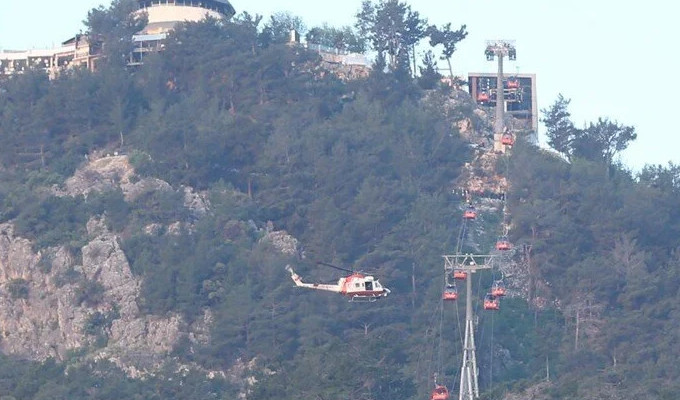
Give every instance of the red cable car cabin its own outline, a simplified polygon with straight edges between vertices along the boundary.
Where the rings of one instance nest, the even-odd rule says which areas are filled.
[[[442,296],[443,300],[452,301],[453,301],[457,300],[458,295],[457,290],[457,288],[453,285],[447,284]]]
[[[502,251],[506,251],[511,249],[512,247],[511,243],[509,241],[506,237],[500,237],[496,244],[496,249]]]
[[[516,89],[520,87],[520,84],[518,79],[514,78],[511,78],[507,80],[506,84],[508,89]]]
[[[430,400],[448,400],[449,398],[449,393],[447,388],[443,385],[436,385],[436,386],[431,395]]]
[[[473,205],[472,207],[471,205],[464,211],[463,216],[463,218],[466,219],[475,219],[477,214],[476,210]]]
[[[514,145],[514,138],[512,134],[508,133],[504,133],[501,138],[501,143],[504,145],[510,145],[510,146]]]
[[[477,95],[477,101],[480,102],[485,102],[489,101],[489,94],[486,92],[479,92]]]
[[[499,301],[498,297],[494,296],[490,293],[487,293],[485,297],[483,302],[483,306],[484,310],[499,310],[500,308]]]
[[[501,281],[495,281],[492,285],[491,292],[490,294],[495,297],[501,297],[506,295],[506,289],[505,284]]]
[[[465,280],[467,276],[467,274],[465,271],[459,270],[454,270],[453,275],[454,279],[463,280]]]

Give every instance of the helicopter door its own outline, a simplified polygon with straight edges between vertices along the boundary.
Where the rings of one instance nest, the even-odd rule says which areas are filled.
[[[373,282],[371,281],[365,281],[365,290],[368,291],[372,291],[373,289]]]

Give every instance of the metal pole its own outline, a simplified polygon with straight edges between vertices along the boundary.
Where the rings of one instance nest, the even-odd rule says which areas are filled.
[[[445,270],[446,274],[453,273],[456,269],[467,272],[466,281],[466,305],[465,328],[465,337],[463,345],[463,357],[461,369],[459,392],[459,400],[475,400],[479,398],[478,373],[476,361],[476,349],[474,335],[474,315],[472,305],[472,275],[479,270],[492,268],[492,260],[494,256],[486,255],[457,254],[455,255],[444,255],[445,261]],[[476,261],[480,259],[484,260],[480,264]]]
[[[474,355],[475,351],[474,344],[474,333],[472,321],[473,320],[472,311],[472,270],[467,270],[468,275],[466,278],[466,305],[465,328],[465,336],[463,354],[463,360],[461,372],[461,381],[459,391],[459,400],[471,400],[475,399],[476,375],[474,364]]]
[[[474,317],[472,303],[472,275],[475,271],[475,268],[471,266],[470,268],[466,268],[468,275],[466,278],[466,299],[465,336],[463,354],[463,362],[461,374],[461,384],[459,394],[459,400],[473,400],[479,398],[478,375],[476,361],[476,349],[474,335],[474,326],[473,321]]]
[[[466,400],[470,397],[468,395],[469,391],[468,385],[469,379],[467,374],[468,372],[466,365],[467,357],[468,337],[468,333],[469,327],[466,319],[465,328],[465,336],[463,352],[463,361],[461,369],[460,383],[459,388],[459,400]]]
[[[505,102],[504,97],[503,74],[503,62],[504,54],[501,52],[497,52],[498,60],[498,69],[496,89],[496,110],[495,133],[502,135],[504,130],[504,120]]]
[[[476,347],[474,335],[474,327],[473,320],[474,318],[472,304],[472,275],[475,271],[471,269],[467,283],[466,313],[466,318],[470,328],[470,344],[469,357],[470,355],[469,365],[470,373],[473,377],[471,383],[472,389],[471,394],[471,398],[479,398],[478,373],[476,362]]]

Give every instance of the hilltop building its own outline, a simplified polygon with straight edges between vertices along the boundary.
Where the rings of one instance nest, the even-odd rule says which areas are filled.
[[[163,41],[177,24],[183,22],[198,22],[207,16],[218,19],[224,18],[229,19],[235,14],[235,10],[228,0],[138,0],[140,7],[139,12],[147,12],[148,22],[145,28],[133,36],[135,47],[129,61],[129,65],[140,65],[143,61],[145,54],[158,51],[163,48]]]
[[[161,42],[178,23],[186,21],[196,22],[207,16],[218,18],[230,18],[235,14],[235,10],[228,0],[138,0],[139,12],[146,12],[148,16],[148,23],[146,27],[133,37],[135,48],[130,60],[131,65],[142,63],[143,55],[151,51],[156,51],[162,48]],[[91,70],[96,70],[97,60],[101,54],[101,43],[84,35],[77,35],[70,39],[62,42],[60,46],[48,49],[18,50],[19,51],[7,50],[0,52],[0,78],[11,75],[24,73],[31,68],[41,68],[53,78],[57,75],[60,70],[77,67],[85,67]]]
[[[97,59],[101,49],[101,43],[91,43],[85,35],[77,35],[63,42],[60,46],[48,49],[43,49],[21,50],[16,51],[10,50],[4,50],[0,52],[0,78],[16,74],[20,74],[25,72],[32,68],[42,69],[52,78],[56,77],[59,71],[63,69],[83,66],[91,70],[95,69]]]
[[[144,28],[133,36],[134,47],[128,60],[128,66],[142,65],[147,54],[163,50],[164,41],[172,30],[181,22],[197,22],[207,17],[219,19],[228,19],[235,15],[235,9],[228,0],[137,0],[139,6],[138,13],[146,13],[148,21]],[[23,73],[32,68],[43,69],[53,79],[64,69],[79,67],[84,67],[92,71],[96,70],[98,61],[101,57],[102,43],[84,35],[78,35],[51,49],[8,51],[0,51],[0,78]],[[367,76],[370,70],[370,63],[365,54],[353,53],[312,43],[301,43],[299,33],[291,31],[291,44],[301,45],[319,53],[325,67],[343,79],[354,79]]]
[[[365,54],[361,53],[355,53],[342,49],[325,46],[320,44],[305,42],[301,42],[300,35],[297,31],[291,29],[288,44],[292,46],[300,46],[316,52],[321,56],[322,64],[325,68],[343,80],[350,80],[367,77],[371,69],[371,62]]]

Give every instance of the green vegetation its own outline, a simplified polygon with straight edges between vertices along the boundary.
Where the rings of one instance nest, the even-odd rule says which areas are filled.
[[[33,72],[0,83],[0,218],[47,255],[51,246],[66,245],[75,255],[87,240],[85,225],[90,217],[105,215],[110,229],[118,234],[134,275],[143,278],[140,308],[146,314],[181,313],[191,324],[212,310],[211,340],[203,345],[182,339],[172,353],[176,360],[209,369],[229,369],[237,359],[254,362],[255,383],[249,399],[412,399],[428,397],[437,358],[444,364],[442,381],[452,388],[460,369],[460,331],[454,306],[444,310],[442,351],[433,349],[443,280],[441,255],[453,249],[460,222],[460,200],[450,193],[463,164],[473,156],[454,126],[464,116],[476,120],[469,103],[452,106],[430,51],[420,75],[414,78],[412,45],[428,38],[432,46],[441,45],[449,66],[457,43],[467,35],[464,25],[458,31],[430,26],[409,6],[398,1],[364,2],[357,16],[357,30],[325,26],[310,28],[306,38],[351,51],[369,45],[379,55],[369,77],[348,83],[322,72],[317,53],[284,44],[290,25],[304,31],[304,22],[284,12],[267,20],[244,13],[231,20],[181,24],[167,41],[163,52],[147,57],[144,65],[130,72],[113,59],[127,50],[129,35],[140,22],[127,18],[129,2],[118,0],[89,14],[88,28],[102,38],[125,37],[107,50],[111,60],[99,72],[71,71],[53,81]],[[542,380],[549,364],[552,383],[546,395],[553,399],[668,399],[678,392],[678,322],[680,210],[680,166],[649,166],[636,176],[614,161],[636,136],[634,129],[603,118],[581,130],[569,120],[568,101],[561,97],[544,114],[550,145],[568,160],[519,141],[498,170],[512,182],[508,202],[513,227],[510,238],[529,267],[529,299],[506,299],[496,315],[482,314],[478,328],[478,360],[485,399],[522,390]],[[156,375],[137,381],[105,361],[93,362],[75,355],[64,362],[33,363],[0,357],[0,394],[17,399],[232,399],[240,389],[223,378],[209,379],[197,370],[180,375],[172,361]],[[164,179],[172,188],[144,193],[128,202],[120,190],[89,194],[87,198],[57,197],[51,187],[64,183],[92,150],[113,149],[128,155],[139,176]],[[282,266],[289,263],[310,280],[333,281],[340,276],[314,265],[318,260],[372,272],[394,292],[387,300],[372,304],[352,304],[333,294],[296,290]],[[75,282],[77,303],[98,305],[104,288],[72,269],[58,275],[57,286]],[[302,245],[297,255],[284,255],[262,238],[268,221],[293,235]],[[103,347],[118,310],[90,314],[85,329]],[[184,185],[206,193],[211,207],[205,214],[184,207]],[[18,278],[4,288],[15,300],[29,297],[28,283]],[[485,232],[497,232],[501,215],[480,217]],[[479,237],[477,245],[492,246],[493,237]],[[49,272],[49,257],[44,255],[39,268]],[[492,277],[480,274],[480,284],[489,286]]]
[[[29,295],[29,289],[28,284],[25,279],[17,278],[13,279],[7,283],[7,289],[12,299],[27,299]]]

